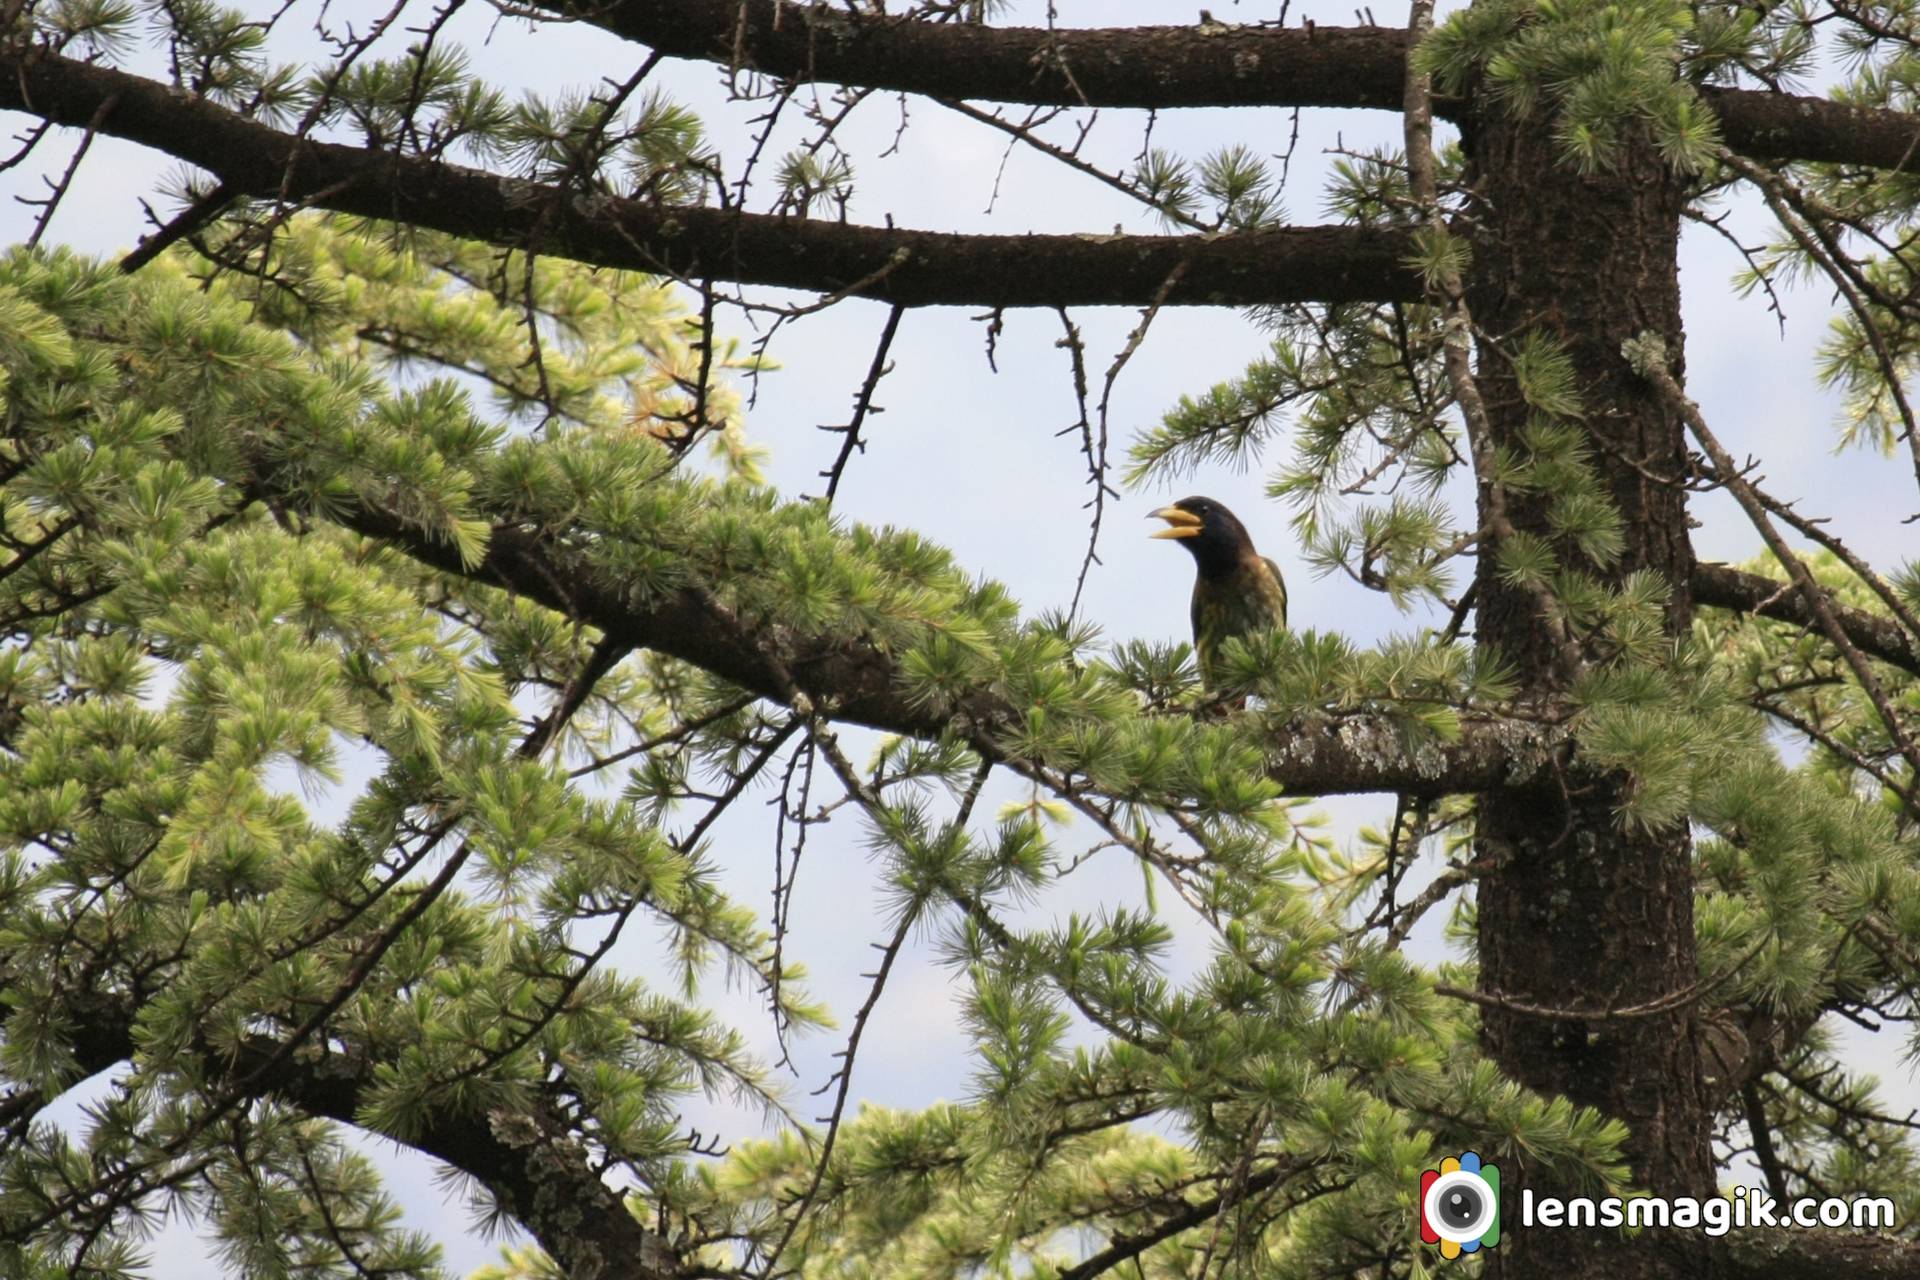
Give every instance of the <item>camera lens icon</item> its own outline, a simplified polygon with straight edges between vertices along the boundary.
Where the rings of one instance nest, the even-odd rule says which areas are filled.
[[[1439,1169],[1423,1172],[1421,1181],[1420,1212],[1420,1235],[1425,1242],[1439,1245],[1442,1256],[1449,1259],[1499,1243],[1499,1173],[1497,1167],[1483,1163],[1475,1153],[1466,1152],[1458,1159],[1445,1159]]]
[[[1458,1170],[1440,1176],[1429,1187],[1423,1201],[1423,1211],[1434,1232],[1443,1239],[1462,1244],[1478,1240],[1493,1221],[1498,1209],[1486,1183],[1476,1174]]]

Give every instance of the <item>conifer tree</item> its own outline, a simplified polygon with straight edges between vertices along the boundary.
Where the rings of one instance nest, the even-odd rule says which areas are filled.
[[[1914,1131],[1836,1051],[1835,1020],[1911,1021],[1920,969],[1920,573],[1841,542],[1734,458],[1686,390],[1676,256],[1680,225],[1740,192],[1775,219],[1744,287],[1810,275],[1840,303],[1816,376],[1848,395],[1846,434],[1920,476],[1911,83],[1920,16],[1906,0],[1762,6],[1668,0],[1476,0],[1438,25],[1426,0],[1399,26],[1013,27],[985,1],[833,6],[773,0],[529,0],[511,21],[570,22],[635,46],[632,76],[548,100],[472,77],[452,31],[462,6],[395,5],[364,26],[305,8],[30,0],[6,11],[0,105],[33,118],[15,167],[64,136],[31,238],[0,266],[0,1272],[26,1277],[138,1275],[153,1220],[193,1212],[237,1275],[433,1276],[440,1264],[344,1134],[351,1126],[433,1156],[532,1237],[497,1272],[565,1277],[1355,1276],[1791,1277],[1920,1272]],[[1109,642],[1057,601],[1018,602],[915,532],[842,521],[829,500],[858,446],[906,309],[1137,306],[1244,307],[1272,344],[1242,376],[1185,398],[1131,445],[1132,482],[1261,458],[1309,558],[1452,623],[1365,649],[1323,629],[1233,639],[1218,657],[1244,708],[1208,699],[1185,648]],[[859,1108],[841,1071],[828,1124],[802,1124],[712,997],[728,977],[751,983],[784,1033],[827,1022],[780,930],[716,889],[708,834],[743,794],[785,772],[818,788],[788,814],[857,813],[891,897],[872,993],[843,1029],[850,1064],[905,940],[933,930],[963,987],[979,1064],[969,1100],[914,1112]],[[956,235],[860,220],[855,162],[834,141],[846,115],[887,94],[945,104],[1142,203],[1165,234]],[[1475,1259],[1442,1263],[1415,1228],[1420,1170],[1469,1148],[1538,1194],[1712,1197],[1734,1161],[1751,1161],[1774,1194],[1887,1197],[1890,1232],[1515,1230]],[[1339,166],[1329,227],[1286,224],[1273,171],[1248,147],[1102,169],[1029,118],[984,102],[1056,109],[1293,106],[1398,111],[1405,145]],[[738,383],[758,365],[720,317],[807,314],[859,296],[893,308],[822,501],[763,485]],[[117,265],[39,245],[98,136],[154,147],[191,167],[146,240]],[[1211,931],[1211,963],[1184,982],[1168,976],[1166,920],[1121,907],[1024,926],[1012,916],[1093,841],[1124,848]],[[810,140],[786,154],[728,154],[655,76],[663,58],[727,67],[741,96],[807,118]],[[696,1090],[766,1109],[775,1135],[718,1155],[681,1122]],[[1752,525],[1755,560],[1739,569],[1695,560],[1690,510],[1723,489]],[[1336,846],[1305,821],[1313,796],[1391,796],[1383,829]],[[321,819],[275,778],[343,779],[349,759],[371,769],[343,818]],[[605,958],[625,931],[666,939],[671,972],[618,972]],[[1417,964],[1405,940],[1430,911],[1452,910],[1455,961]],[[43,1118],[81,1080],[116,1072],[77,1132]],[[1108,485],[1104,406],[1083,416],[1096,504]],[[1034,804],[995,814],[978,802],[995,774],[1030,786]],[[1792,88],[1838,46],[1847,75],[1828,97]],[[814,291],[810,305],[758,303],[734,285]],[[322,50],[291,62],[280,37],[314,21]],[[1411,896],[1407,868],[1425,851],[1444,868]],[[871,759],[842,740],[851,725],[888,735]]]

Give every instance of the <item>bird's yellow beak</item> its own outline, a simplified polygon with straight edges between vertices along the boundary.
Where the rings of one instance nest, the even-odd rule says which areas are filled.
[[[1203,523],[1202,518],[1176,506],[1168,506],[1150,512],[1148,518],[1158,518],[1166,521],[1169,527],[1152,532],[1149,536],[1155,539],[1181,539],[1195,537],[1201,533]]]

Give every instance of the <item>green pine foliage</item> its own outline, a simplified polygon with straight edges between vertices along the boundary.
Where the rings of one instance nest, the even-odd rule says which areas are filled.
[[[1266,768],[1276,729],[1387,732],[1406,750],[1454,743],[1467,719],[1531,714],[1497,660],[1431,632],[1367,648],[1309,629],[1230,642],[1221,659],[1254,702],[1244,715],[1207,715],[1186,647],[1116,644],[1056,616],[1024,621],[1012,599],[913,532],[852,526],[760,485],[726,373],[756,368],[736,352],[704,363],[675,294],[655,284],[378,228],[298,219],[253,277],[183,254],[131,279],[68,254],[14,254],[0,269],[0,348],[7,422],[0,514],[10,565],[0,584],[0,969],[8,1004],[0,1067],[23,1108],[0,1153],[9,1274],[138,1274],[142,1222],[190,1211],[238,1273],[438,1275],[436,1247],[402,1227],[375,1167],[342,1145],[341,1121],[243,1087],[266,1045],[367,1067],[352,1124],[406,1143],[461,1115],[509,1132],[554,1105],[628,1189],[632,1211],[716,1269],[770,1259],[813,1276],[1059,1276],[1079,1262],[1084,1232],[1148,1238],[1128,1264],[1147,1277],[1189,1276],[1196,1252],[1261,1277],[1306,1277],[1371,1240],[1410,1245],[1418,1171],[1458,1148],[1549,1163],[1592,1190],[1629,1191],[1619,1124],[1508,1084],[1477,1051],[1471,956],[1425,969],[1355,917],[1423,849],[1470,873],[1471,813],[1461,801],[1404,804],[1392,827],[1338,847]],[[1594,660],[1563,710],[1580,756],[1634,778],[1620,823],[1699,827],[1701,987],[1793,1025],[1840,998],[1898,1007],[1920,951],[1908,778],[1883,723],[1824,642],[1779,624],[1704,620],[1676,647],[1662,631],[1663,584],[1596,585],[1621,536],[1573,427],[1584,410],[1562,354],[1530,337],[1512,355],[1535,425],[1499,464],[1507,492],[1546,503],[1555,537],[1507,546],[1504,573],[1545,586]],[[746,982],[789,1035],[829,1024],[768,924],[718,890],[702,813],[794,748],[827,772],[844,759],[815,707],[757,697],[686,662],[643,651],[621,658],[570,705],[605,638],[476,572],[506,539],[531,529],[559,551],[576,590],[648,607],[689,590],[752,630],[843,637],[896,659],[910,704],[954,716],[988,694],[1022,712],[992,729],[995,762],[1032,784],[1032,803],[973,815],[981,752],[964,740],[891,738],[841,778],[888,896],[883,930],[933,933],[960,988],[976,1061],[967,1097],[914,1113],[851,1106],[831,1148],[715,1004],[721,981]],[[1429,314],[1337,308],[1322,348],[1277,316],[1275,354],[1241,382],[1180,406],[1141,445],[1142,476],[1257,449],[1281,413],[1297,414],[1299,455],[1276,477],[1319,561],[1406,600],[1443,595],[1462,540],[1439,497],[1458,460]],[[1818,1089],[1766,1097],[1800,1185],[1910,1193],[1911,1134],[1810,1034],[1790,1061]],[[1205,962],[1178,978],[1160,909],[1107,906],[1036,924],[1013,922],[1092,842],[1121,846],[1210,930]],[[127,1068],[76,1127],[34,1118],[93,1062],[89,1020],[125,1027]],[[764,1113],[774,1135],[705,1155],[680,1118],[693,1093],[726,1096]],[[639,974],[602,961],[620,932],[651,933],[667,964]],[[1790,764],[1766,726],[1796,715],[1823,748]],[[1818,567],[1860,609],[1881,603],[1842,563]],[[519,1247],[491,1275],[549,1276],[551,1260]],[[343,787],[350,803],[326,819],[308,794]],[[526,360],[528,323],[543,335],[541,369]]]
[[[637,1166],[669,1170],[683,1142],[672,1100],[692,1090],[727,1091],[777,1109],[763,1066],[699,1003],[699,979],[718,965],[769,982],[766,931],[714,888],[706,847],[674,845],[640,803],[582,789],[560,760],[524,753],[525,711],[578,673],[587,638],[523,601],[443,575],[328,523],[326,516],[369,495],[469,566],[484,555],[493,513],[576,510],[661,466],[683,423],[686,318],[658,285],[561,269],[542,298],[555,326],[572,326],[552,369],[561,407],[538,459],[502,428],[528,401],[495,295],[459,282],[485,255],[443,244],[436,259],[310,221],[286,245],[300,293],[235,297],[229,276],[202,292],[186,259],[132,280],[75,257],[14,255],[0,268],[8,419],[0,518],[9,552],[0,686],[7,750],[0,768],[7,1082],[44,1101],[79,1081],[72,1041],[85,991],[128,1006],[136,1065],[73,1134],[33,1123],[7,1149],[0,1215],[14,1228],[45,1219],[6,1255],[9,1275],[52,1275],[80,1257],[106,1275],[140,1265],[136,1223],[173,1204],[200,1214],[235,1269],[254,1276],[371,1265],[396,1275],[437,1275],[436,1249],[402,1229],[371,1165],[341,1148],[336,1126],[263,1099],[236,1108],[207,1068],[326,1013],[326,1037],[378,1065],[357,1121],[405,1141],[436,1108],[509,1108],[563,1062],[601,1141]],[[655,724],[702,712],[729,696],[702,677],[638,665],[599,685],[606,704],[573,722],[578,748],[604,736],[626,702]],[[580,936],[610,915],[642,915],[684,969],[644,981],[580,964]],[[662,518],[692,506],[765,508],[742,478],[664,483],[654,493]],[[105,1179],[138,1191],[104,1220],[110,1253],[61,1204]],[[343,819],[318,826],[298,790],[341,782],[363,776]],[[803,1026],[820,1020],[791,964],[774,992],[783,1017]],[[505,420],[480,415],[448,370],[488,373]],[[711,406],[725,461],[752,467],[724,393]],[[396,354],[444,371],[403,391],[377,373]]]
[[[1221,1187],[1204,1170],[1240,1166],[1261,1193],[1217,1247],[1245,1255],[1284,1205],[1286,1234],[1257,1249],[1287,1275],[1336,1239],[1407,1230],[1409,1181],[1436,1146],[1500,1132],[1602,1184],[1619,1184],[1618,1128],[1498,1085],[1472,1052],[1472,1017],[1395,952],[1350,935],[1321,888],[1329,844],[1265,776],[1257,722],[1193,719],[1194,675],[1184,649],[1102,651],[1093,632],[1020,621],[1011,601],[912,533],[843,526],[757,486],[724,389],[710,389],[706,434],[725,442],[712,476],[675,466],[687,428],[685,318],[653,284],[540,263],[538,323],[552,335],[545,395],[531,385],[487,255],[463,246],[310,220],[289,228],[265,283],[179,257],[132,280],[68,254],[12,256],[0,272],[8,429],[2,526],[14,558],[0,593],[9,639],[0,656],[0,908],[8,1014],[0,1059],[11,1087],[43,1102],[79,1083],[88,999],[127,1014],[133,1064],[77,1130],[24,1120],[0,1170],[9,1272],[39,1277],[76,1263],[129,1275],[142,1263],[137,1221],[186,1209],[247,1275],[377,1264],[398,1275],[434,1275],[435,1249],[401,1227],[371,1165],[342,1149],[337,1121],[231,1092],[234,1063],[284,1041],[370,1064],[353,1122],[406,1143],[447,1114],[505,1118],[558,1095],[604,1157],[635,1179],[635,1210],[751,1249],[771,1249],[818,1154],[819,1134],[793,1127],[718,1164],[693,1156],[677,1107],[691,1090],[739,1098],[786,1126],[789,1100],[708,1003],[716,974],[756,985],[793,1033],[825,1022],[791,956],[776,964],[767,927],[713,887],[711,846],[672,834],[713,785],[743,785],[802,719],[675,660],[637,654],[601,678],[549,751],[528,751],[529,731],[588,663],[596,639],[552,612],[466,576],[505,530],[536,527],[568,549],[583,583],[643,603],[691,586],[751,625],[855,635],[900,659],[913,700],[942,707],[986,686],[1030,711],[1000,737],[1001,758],[1057,796],[1107,795],[1113,829],[1154,859],[1157,814],[1184,815],[1212,864],[1159,870],[1217,929],[1213,960],[1188,984],[1168,978],[1166,921],[1120,908],[1023,929],[1002,918],[1078,853],[1078,830],[1024,811],[969,824],[950,812],[980,760],[962,744],[891,741],[872,761],[862,804],[898,928],[937,928],[962,983],[979,1063],[973,1097],[920,1116],[869,1113],[848,1124],[787,1259],[807,1270],[936,1275],[1064,1267],[1063,1231],[1092,1222],[1122,1228]],[[1414,739],[1448,740],[1461,708],[1500,697],[1500,676],[1422,639],[1373,653],[1305,633],[1229,647],[1271,715],[1384,713]],[[631,975],[596,963],[609,928],[656,933],[673,971]],[[443,570],[352,530],[373,510],[449,556]],[[301,791],[343,786],[352,803],[327,821]],[[1157,1114],[1191,1136],[1183,1145],[1127,1128]],[[64,1207],[105,1187],[111,1203],[96,1223]],[[1188,1245],[1172,1235],[1143,1264],[1173,1269]],[[623,757],[635,737],[668,745]]]
[[[1518,115],[1546,114],[1569,161],[1587,172],[1610,164],[1624,124],[1644,127],[1670,163],[1689,172],[1708,165],[1718,141],[1717,126],[1684,73],[1695,58],[1713,66],[1750,41],[1755,22],[1751,16],[1722,17],[1708,25],[1704,41],[1697,41],[1695,7],[1668,0],[1513,0],[1506,3],[1478,3],[1457,12],[1424,44],[1416,57],[1444,92],[1461,92],[1471,80],[1480,83]]]
[[[1549,1167],[1575,1189],[1631,1195],[1621,1124],[1506,1081],[1479,1052],[1471,882],[1482,868],[1468,799],[1402,795],[1387,826],[1336,842],[1312,802],[1275,781],[1280,756],[1332,743],[1436,763],[1474,728],[1552,740],[1561,776],[1624,775],[1616,823],[1695,833],[1698,1010],[1780,1050],[1748,1095],[1715,1100],[1723,1152],[1765,1118],[1788,1194],[1891,1196],[1909,1236],[1920,1213],[1914,1129],[1846,1059],[1830,1017],[1913,1019],[1920,972],[1915,674],[1886,662],[1860,669],[1813,627],[1704,613],[1678,638],[1664,624],[1674,583],[1617,574],[1626,532],[1589,453],[1591,404],[1564,349],[1541,331],[1481,335],[1483,357],[1504,360],[1529,419],[1475,474],[1435,304],[1345,304],[1262,311],[1269,348],[1239,376],[1183,397],[1134,442],[1130,482],[1147,486],[1223,464],[1265,468],[1311,568],[1456,621],[1365,648],[1322,628],[1229,640],[1218,659],[1243,708],[1208,699],[1187,646],[1131,642],[1020,604],[913,530],[865,527],[768,488],[743,413],[745,383],[772,370],[657,279],[243,202],[133,277],[68,253],[15,251],[0,262],[0,1274],[34,1280],[143,1275],[157,1224],[185,1216],[236,1276],[444,1275],[437,1245],[408,1228],[352,1129],[425,1149],[451,1124],[515,1150],[570,1154],[697,1275],[1077,1278],[1091,1255],[1140,1280],[1427,1273],[1415,1236],[1418,1172],[1461,1148]],[[1482,0],[1457,10],[1414,55],[1443,95],[1472,89],[1539,127],[1582,172],[1607,171],[1628,135],[1649,137],[1705,199],[1741,180],[1763,192],[1781,229],[1741,283],[1830,282],[1842,303],[1816,373],[1845,396],[1837,441],[1920,455],[1910,382],[1920,363],[1914,173],[1745,161],[1724,151],[1703,92],[1821,71],[1820,27],[1838,31],[1843,102],[1914,111],[1920,4],[1700,6],[1672,0]],[[260,15],[205,0],[172,0],[157,27],[177,83],[263,123],[516,174],[583,202],[628,196],[666,212],[731,200],[731,174],[695,113],[642,80],[540,98],[485,85],[451,43],[330,73],[278,63]],[[772,919],[721,890],[722,812],[784,772],[780,822],[858,822],[893,942],[929,936],[962,1000],[973,1060],[965,1096],[909,1112],[835,1098],[836,1126],[781,1079],[727,994],[746,989],[782,1040],[834,1026]],[[1583,660],[1552,702],[1528,701],[1500,656],[1462,642],[1476,481],[1542,517],[1489,554]],[[1457,149],[1436,157],[1443,219],[1428,220],[1394,151],[1342,153],[1327,207],[1348,225],[1410,231],[1409,265],[1432,286],[1469,270],[1473,201]],[[1255,147],[1229,144],[1194,159],[1148,145],[1114,181],[1186,231],[1229,234],[1280,223],[1282,177]],[[886,696],[949,731],[883,738],[856,762],[781,655],[817,666],[884,658]],[[158,11],[119,0],[54,0],[14,15],[54,52],[116,64],[144,50]],[[764,156],[785,218],[840,217],[858,177],[823,115],[817,143]],[[1913,634],[1920,567],[1876,575],[1834,545],[1810,567],[1855,616]],[[606,635],[581,620],[626,611],[768,639],[765,650],[670,657],[672,635]],[[1137,863],[1146,898],[1046,911],[1047,891],[1091,856]],[[695,1097],[724,1098],[762,1127],[718,1153],[684,1119]],[[1421,965],[1402,946],[1425,908],[1444,909],[1449,959]],[[487,1280],[554,1280],[564,1269],[536,1247],[509,1247]],[[921,18],[979,23],[1001,0],[926,0]],[[47,1111],[112,1063],[73,1122]],[[1204,932],[1198,957],[1176,955],[1175,912]],[[990,770],[1025,797],[975,805]],[[540,547],[537,583],[500,567]],[[1447,892],[1409,902],[1410,866]],[[884,1009],[840,1031],[886,1035]]]

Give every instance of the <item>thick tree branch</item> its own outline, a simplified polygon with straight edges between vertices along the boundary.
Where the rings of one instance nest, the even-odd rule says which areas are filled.
[[[674,57],[706,60],[798,81],[823,81],[937,97],[1070,106],[1157,108],[1251,105],[1400,109],[1408,34],[1398,28],[1342,27],[1263,28],[1215,25],[1097,29],[1008,28],[931,22],[771,0],[608,0],[600,4],[571,4],[566,0],[530,0],[533,8],[578,18]],[[1700,92],[1719,117],[1725,142],[1736,152],[1757,158],[1825,161],[1901,170],[1920,167],[1920,124],[1906,114],[1775,92],[1707,87]],[[1465,104],[1437,99],[1435,114],[1455,118]]]
[[[1780,580],[1718,564],[1697,564],[1691,583],[1696,604],[1753,614],[1818,630],[1820,622],[1800,592]],[[1853,644],[1865,654],[1915,674],[1920,674],[1920,648],[1894,620],[1836,603],[1829,605],[1834,617]]]
[[[1920,170],[1920,119],[1906,113],[1854,106],[1826,99],[1762,91],[1722,88],[1703,88],[1701,94],[1720,119],[1723,140],[1732,151],[1754,158],[1838,163],[1904,171]]]
[[[679,208],[555,188],[482,171],[374,150],[297,138],[149,79],[37,51],[0,56],[0,108],[26,111],[60,124],[87,127],[107,101],[118,99],[98,131],[149,146],[209,171],[232,194],[294,201],[349,214],[386,219],[608,267],[875,298],[903,305],[1036,306],[1141,305],[1157,297],[1177,269],[1180,279],[1164,300],[1168,305],[1250,305],[1312,300],[1353,301],[1419,297],[1408,238],[1398,232],[1342,227],[1286,228],[1222,236],[1039,235],[990,236],[908,231],[711,209]]]
[[[557,540],[514,527],[496,527],[480,565],[465,568],[455,550],[391,513],[363,506],[335,514],[341,523],[436,568],[504,588],[604,631],[620,641],[682,659],[767,698],[791,705],[797,691],[832,718],[926,739],[956,733],[989,758],[999,758],[998,735],[1021,720],[1017,708],[994,689],[982,686],[933,708],[909,695],[898,659],[857,638],[796,630],[782,625],[746,626],[715,604],[707,592],[690,587],[637,600],[605,586]],[[1458,740],[1411,739],[1403,722],[1382,714],[1352,714],[1302,719],[1273,732],[1269,745],[1269,774],[1292,794],[1325,794],[1390,791],[1429,796],[1496,789],[1540,780],[1564,769],[1570,740],[1564,727],[1520,718],[1466,717]]]
[[[1344,227],[1287,228],[1221,236],[973,236],[832,223],[708,209],[669,209],[645,202],[571,192],[472,169],[357,147],[301,139],[146,78],[36,50],[0,55],[0,106],[147,145],[206,170],[232,195],[298,201],[356,215],[401,220],[453,234],[618,268],[875,298],[903,305],[1053,306],[1146,304],[1177,274],[1166,305],[1254,305],[1296,301],[1408,300],[1420,296],[1418,282],[1405,266],[1412,245],[1402,232]],[[1916,126],[1907,117],[1778,95],[1712,90],[1731,143],[1753,153],[1906,165]],[[911,38],[974,39],[991,28],[953,29],[916,24]],[[1153,28],[1205,46],[1242,38]]]
[[[821,81],[933,96],[1049,105],[1151,108],[1250,105],[1399,108],[1406,43],[1403,30],[1374,27],[1284,29],[1201,25],[1118,28],[1024,28],[936,23],[898,16],[855,14],[840,6],[807,6],[775,0],[611,0],[602,4],[531,0],[531,7],[574,17],[674,57],[709,61],[799,81]]]

